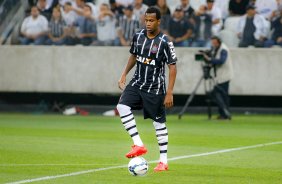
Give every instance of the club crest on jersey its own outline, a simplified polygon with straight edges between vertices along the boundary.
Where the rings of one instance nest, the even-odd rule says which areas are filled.
[[[158,45],[153,45],[151,51],[151,53],[156,54],[158,50]]]
[[[153,65],[154,66],[155,64],[155,60],[147,58],[141,56],[137,56],[137,59],[136,60],[141,63],[149,65]]]

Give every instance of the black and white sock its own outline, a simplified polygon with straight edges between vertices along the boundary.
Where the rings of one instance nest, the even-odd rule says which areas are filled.
[[[139,135],[136,125],[135,119],[132,112],[130,107],[125,105],[119,104],[117,106],[118,113],[119,112],[122,123],[126,130],[132,138],[134,145],[141,146],[143,146],[143,143]]]
[[[153,122],[154,127],[155,127],[157,139],[158,141],[160,153],[160,162],[167,164],[167,157],[168,141],[168,132],[165,123]]]

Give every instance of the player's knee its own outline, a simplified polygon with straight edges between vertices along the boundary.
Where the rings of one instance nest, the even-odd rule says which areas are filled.
[[[166,124],[165,123],[161,123],[154,121],[153,124],[155,128],[155,129],[159,129],[167,127],[166,126]]]
[[[121,116],[124,115],[129,114],[131,111],[130,112],[131,108],[130,107],[122,104],[118,104],[116,108],[117,108],[118,111]]]

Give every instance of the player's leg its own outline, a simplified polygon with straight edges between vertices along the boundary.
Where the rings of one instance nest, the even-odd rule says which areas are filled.
[[[136,122],[133,114],[130,107],[126,105],[120,104],[118,104],[117,107],[117,109],[120,115],[121,120],[125,129],[129,134],[132,138],[134,145],[141,146],[143,146],[143,143],[140,137],[136,126]]]
[[[165,108],[163,104],[164,100],[164,95],[157,95],[145,93],[142,93],[142,97],[144,112],[144,118],[149,118],[153,120],[153,124],[155,128],[156,132],[156,135],[158,142],[160,153],[160,161],[157,166],[158,167],[155,167],[154,171],[163,171],[168,170],[167,158],[168,138],[168,132],[165,124],[166,120]]]
[[[155,128],[156,132],[156,135],[158,142],[160,152],[160,156],[159,163],[155,168],[154,171],[161,171],[168,170],[167,154],[168,146],[168,133],[167,128],[165,123],[161,123],[154,121],[153,124]]]
[[[117,109],[119,113],[122,122],[125,129],[131,137],[133,141],[134,145],[133,144],[132,149],[128,154],[127,152],[126,157],[130,158],[138,156],[145,154],[147,150],[143,144],[138,132],[135,119],[133,114],[131,110],[131,106],[132,107],[138,108],[138,103],[139,105],[141,103],[141,99],[136,91],[131,87],[127,87],[124,91],[117,106]]]

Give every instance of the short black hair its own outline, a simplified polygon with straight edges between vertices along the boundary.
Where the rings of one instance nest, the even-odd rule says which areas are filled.
[[[211,40],[217,40],[217,41],[220,45],[222,42],[221,38],[217,36],[213,36],[212,35]]]
[[[156,15],[157,20],[161,19],[161,15],[160,10],[156,7],[152,7],[154,6],[150,7],[146,10],[145,14],[148,14],[155,13]]]

